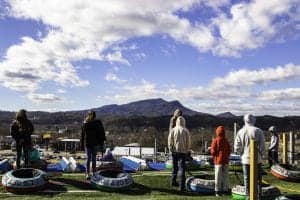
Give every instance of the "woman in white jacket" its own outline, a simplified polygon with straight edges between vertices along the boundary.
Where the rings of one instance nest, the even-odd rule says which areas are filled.
[[[168,146],[171,153],[172,151],[173,167],[171,183],[172,186],[179,186],[181,191],[185,191],[185,173],[186,167],[185,163],[187,155],[190,149],[190,134],[188,130],[185,126],[185,119],[181,116],[179,116],[176,121],[176,126],[172,129],[170,131],[168,138]],[[180,171],[180,183],[179,185],[176,181],[178,170]]]

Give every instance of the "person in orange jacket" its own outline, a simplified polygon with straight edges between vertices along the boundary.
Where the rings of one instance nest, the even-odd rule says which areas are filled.
[[[216,130],[216,137],[212,142],[210,151],[212,156],[213,156],[214,161],[215,173],[215,188],[216,196],[220,196],[224,193],[228,193],[229,186],[228,171],[228,167],[230,152],[230,146],[228,141],[225,135],[225,128],[222,126],[218,126]]]

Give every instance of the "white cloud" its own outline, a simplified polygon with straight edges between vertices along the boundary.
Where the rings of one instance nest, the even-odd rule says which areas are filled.
[[[236,87],[245,86],[249,86],[257,84],[267,83],[271,82],[288,80],[293,79],[300,78],[300,65],[296,65],[291,63],[283,66],[278,66],[274,68],[268,67],[270,68],[262,68],[257,70],[239,69],[241,70],[231,72],[224,77],[219,77],[214,79],[213,82],[212,87],[215,88]]]
[[[268,101],[279,100],[277,101],[286,100],[300,100],[300,88],[285,88],[287,89],[272,90],[264,91],[257,97],[260,99]]]
[[[202,112],[217,114],[223,112],[229,111],[239,115],[250,113],[262,115],[266,114],[277,115],[281,115],[292,114],[299,115],[300,104],[296,102],[300,99],[300,88],[293,88],[258,92],[263,83],[272,83],[275,81],[286,81],[292,79],[300,78],[299,70],[300,66],[292,64],[270,68],[262,68],[258,70],[237,71],[231,72],[223,77],[218,77],[206,86],[189,87],[181,88],[171,85],[160,86],[151,82],[143,80],[139,83],[133,84],[128,82],[115,90],[111,90],[108,95],[101,96],[97,97],[100,102],[107,102],[120,104],[138,100],[153,98],[163,98],[167,100],[179,100],[185,105]],[[277,100],[284,100],[285,102],[281,103]]]
[[[56,92],[60,94],[65,94],[66,92],[66,90],[60,88],[59,90],[58,88]]]
[[[115,52],[107,54],[105,57],[107,60],[108,61],[112,63],[114,62],[118,62],[129,66],[131,65],[128,60],[127,61],[124,57],[123,59],[122,52],[120,51],[115,51]]]
[[[118,74],[113,73],[109,72],[111,73],[107,73],[105,77],[106,82],[107,81],[110,81],[118,83],[123,83],[127,82],[127,80],[121,79],[116,75]]]
[[[293,0],[271,0],[273,1],[265,0],[257,0],[249,2],[250,3],[245,2],[233,5],[230,10],[230,15],[222,14],[213,20],[216,28],[221,33],[216,46],[212,51],[219,55],[232,56],[238,56],[243,50],[250,49],[254,49],[262,46],[279,33],[280,34],[287,24],[295,25],[297,21],[294,17],[286,17],[292,15],[300,15],[292,8],[299,6],[299,1]],[[279,15],[283,18],[278,19]],[[296,34],[296,27],[294,30]]]
[[[62,99],[60,97],[53,94],[48,93],[44,94],[33,93],[29,93],[27,96],[27,98],[34,102],[39,103],[56,103],[62,101]]]
[[[282,0],[259,0],[246,3],[245,2],[230,6],[228,0],[217,0],[213,1],[203,0],[174,0],[170,1],[160,0],[145,1],[141,0],[130,1],[116,0],[104,1],[82,0],[74,1],[46,0],[6,0],[10,6],[9,11],[10,17],[39,21],[48,27],[49,32],[44,34],[37,40],[25,36],[21,42],[8,48],[5,55],[0,63],[0,83],[6,87],[11,89],[28,93],[34,93],[41,88],[43,82],[53,82],[65,86],[85,87],[90,83],[86,80],[82,80],[78,73],[74,63],[87,59],[102,61],[115,62],[125,65],[130,65],[130,61],[121,53],[126,49],[135,51],[139,48],[135,44],[123,48],[121,44],[132,38],[160,35],[169,37],[178,42],[193,46],[201,52],[210,51],[218,55],[238,56],[243,50],[259,48],[279,33],[281,33],[282,24],[294,25],[299,16],[296,9],[291,9],[300,5],[299,1],[293,0],[280,1]],[[216,13],[203,22],[198,21],[194,22],[176,14],[180,12],[188,12],[197,6],[206,10],[206,6],[214,8]],[[231,80],[231,76],[236,77],[242,77],[249,72],[245,70],[229,76],[225,81],[228,86],[238,85],[235,80]],[[227,6],[231,9],[229,15],[223,13],[217,8]],[[193,89],[197,91],[198,97],[202,97],[205,90]],[[261,78],[254,80],[248,79],[248,84],[265,80]],[[136,54],[143,60],[145,54]],[[277,20],[278,16],[296,16],[294,17],[283,17]],[[298,69],[297,65],[289,68]]]

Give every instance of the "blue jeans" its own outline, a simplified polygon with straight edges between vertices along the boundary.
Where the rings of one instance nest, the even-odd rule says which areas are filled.
[[[247,197],[248,196],[249,196],[250,174],[250,165],[248,164],[243,164],[243,170],[244,180],[244,184]],[[262,176],[262,165],[260,162],[258,165],[258,175],[257,179],[258,183],[257,181],[258,189],[258,199],[260,199],[261,195]]]
[[[86,174],[89,174],[90,172],[90,163],[92,160],[92,169],[93,173],[96,172],[96,162],[97,150],[97,146],[94,146],[90,147],[86,147],[85,150],[87,156],[86,167]]]
[[[16,166],[18,170],[21,166],[20,164],[22,155],[22,151],[23,151],[24,157],[25,166],[24,166],[25,168],[28,167],[29,163],[29,152],[31,148],[31,143],[26,144],[26,143],[23,142],[21,143],[18,141],[16,145],[16,149],[17,153],[16,158]]]
[[[179,171],[180,182],[179,185],[181,190],[184,190],[185,188],[185,182],[186,176],[185,178],[186,162],[186,154],[184,153],[172,153],[173,164],[172,177],[172,184],[176,183],[176,180],[178,172]]]

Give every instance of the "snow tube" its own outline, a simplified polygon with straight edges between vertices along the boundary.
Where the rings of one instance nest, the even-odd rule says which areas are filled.
[[[46,174],[46,173],[40,170],[31,168],[20,168],[22,169],[12,170],[6,173],[2,178],[2,184],[4,188],[8,191],[13,193],[28,192],[33,192],[38,191],[42,189],[47,185],[48,181]]]
[[[91,177],[91,183],[93,187],[103,190],[109,190],[107,191],[118,190],[125,190],[129,188],[133,183],[133,179],[129,173],[120,172],[108,170],[104,170],[102,171],[98,171],[95,175]]]
[[[151,170],[156,170],[160,171],[161,170],[165,170],[166,168],[166,164],[161,162],[150,162],[149,161],[148,166]]]
[[[34,161],[32,162],[40,160],[40,153],[38,149],[34,148],[30,151],[29,156],[29,161]]]
[[[300,169],[298,169],[290,165],[286,164],[276,164],[271,167],[271,173],[276,177],[279,179],[294,182],[300,182]]]
[[[8,160],[9,159],[5,159],[1,161],[0,164],[0,172],[3,173],[4,173],[12,169],[12,167]]]
[[[70,157],[69,160],[69,171],[73,172],[77,171],[77,164],[76,160],[72,157]]]
[[[107,170],[118,171],[122,171],[123,166],[122,162],[118,161],[100,161],[98,162],[97,163],[97,171]]]
[[[131,156],[122,156],[120,160],[123,164],[124,165],[125,165],[135,170],[135,171],[140,170],[145,170],[147,167],[146,161],[141,159],[136,158]]]
[[[261,199],[264,200],[272,200],[279,196],[281,194],[279,189],[276,187],[272,185],[263,184],[262,187],[262,195]],[[237,200],[246,200],[245,187],[240,185],[237,185],[232,188],[232,199]]]
[[[299,200],[300,198],[300,194],[292,194],[290,195],[286,195],[277,197],[275,200]]]
[[[60,166],[61,165],[63,171],[68,171],[69,170],[69,166],[70,164],[69,160],[64,157],[63,156],[60,162]]]
[[[213,194],[215,191],[215,180],[211,180],[202,178],[193,177],[189,177],[186,181],[186,187],[188,191],[190,191],[203,194]]]
[[[168,160],[167,162],[166,160],[165,166],[166,164],[166,169],[172,169],[173,167],[173,165],[172,160]]]
[[[77,170],[80,172],[85,172],[86,170],[86,166],[83,164],[77,163]]]
[[[60,163],[56,163],[58,164],[51,164],[47,165],[46,171],[48,176],[61,176],[63,171],[62,166],[61,167]]]

